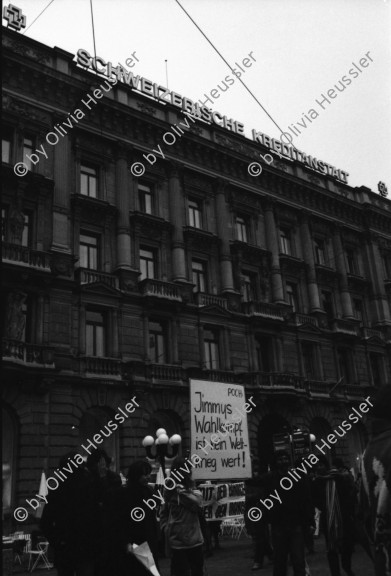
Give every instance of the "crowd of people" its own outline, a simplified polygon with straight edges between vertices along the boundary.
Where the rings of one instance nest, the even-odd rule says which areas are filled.
[[[110,459],[103,450],[96,450],[59,488],[50,494],[41,519],[40,527],[54,551],[54,560],[59,576],[143,576],[150,573],[132,553],[132,546],[147,542],[155,565],[159,570],[159,559],[163,553],[171,558],[171,576],[204,576],[204,555],[211,552],[211,539],[219,547],[218,533],[220,522],[206,522],[203,515],[202,494],[195,486],[183,458],[177,457],[172,464],[170,473],[175,480],[175,487],[165,492],[159,516],[144,503],[153,495],[150,483],[151,465],[146,461],[136,461],[129,468],[125,487],[119,475],[110,470]],[[282,499],[255,521],[245,515],[246,529],[253,542],[253,570],[262,570],[266,556],[273,564],[273,576],[287,576],[289,561],[295,576],[308,576],[309,572],[306,556],[314,550],[314,537],[322,533],[326,543],[328,565],[331,576],[355,576],[352,561],[355,545],[361,545],[373,561],[376,576],[391,576],[391,393],[387,390],[373,408],[371,439],[365,452],[361,479],[357,482],[341,460],[335,459],[330,467],[327,458],[320,458],[313,470],[285,492]],[[276,454],[274,465],[269,473],[260,475],[257,462],[253,460],[253,477],[246,482],[246,512],[279,488],[281,479],[292,469],[291,455],[283,451]],[[137,507],[144,511],[143,519],[136,519],[130,514]],[[64,467],[74,454],[70,453],[61,458],[60,467]]]

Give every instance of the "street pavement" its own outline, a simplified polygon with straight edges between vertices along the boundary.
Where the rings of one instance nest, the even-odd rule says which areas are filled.
[[[262,570],[252,571],[252,549],[251,540],[243,534],[239,540],[235,540],[228,537],[221,538],[221,549],[213,551],[213,556],[206,558],[206,576],[244,576],[249,575],[272,576],[273,570],[272,564],[266,559],[265,566]],[[324,539],[322,537],[315,541],[315,553],[307,558],[311,576],[330,576],[326,556]],[[357,544],[353,557],[352,567],[355,576],[375,576],[372,564],[367,555],[361,547]],[[170,563],[168,559],[161,559],[160,564],[160,570],[161,576],[170,576]],[[33,573],[45,576],[57,576],[57,571],[53,569],[37,568]],[[27,576],[27,572],[16,564],[13,574],[17,576]],[[292,568],[288,568],[288,576],[293,576]],[[107,576],[117,576],[114,574],[107,574]]]

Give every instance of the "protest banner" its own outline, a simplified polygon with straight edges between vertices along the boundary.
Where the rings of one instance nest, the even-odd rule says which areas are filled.
[[[245,511],[245,486],[243,482],[240,483],[216,484],[204,484],[197,487],[203,493],[203,508],[205,519],[208,521],[221,520],[242,517]]]
[[[193,479],[218,480],[228,479],[232,480],[251,477],[251,467],[248,434],[247,415],[255,406],[251,398],[246,402],[244,387],[240,385],[196,380],[190,380],[191,420],[191,454],[199,456],[193,471]]]

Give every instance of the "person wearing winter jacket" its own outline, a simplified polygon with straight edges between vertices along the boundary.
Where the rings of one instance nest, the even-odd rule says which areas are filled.
[[[203,552],[203,545],[204,541],[199,520],[202,509],[202,493],[192,488],[191,472],[188,468],[188,462],[183,458],[177,457],[172,464],[170,477],[173,481],[171,489],[166,489],[165,500],[160,513],[160,526],[166,533],[166,538],[171,554],[171,576],[202,576],[204,563]]]

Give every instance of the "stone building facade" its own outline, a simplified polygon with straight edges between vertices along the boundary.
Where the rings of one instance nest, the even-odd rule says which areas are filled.
[[[133,459],[144,455],[140,439],[160,427],[183,436],[182,451],[190,449],[189,379],[243,384],[258,406],[249,416],[251,450],[266,467],[270,459],[272,436],[287,426],[305,428],[324,438],[362,398],[375,394],[377,387],[391,385],[391,202],[364,187],[355,188],[284,157],[274,160],[257,179],[248,174],[247,165],[269,149],[211,123],[196,120],[175,143],[163,146],[163,135],[185,118],[176,106],[147,97],[120,81],[88,108],[83,103],[107,79],[77,66],[73,55],[4,29],[3,167],[3,371],[4,505],[7,514],[37,492],[42,468],[48,473],[56,467],[61,454],[96,434],[113,415],[135,396],[140,406],[103,443],[113,458],[113,467],[124,472]],[[364,421],[334,447],[352,467],[362,453],[368,435]],[[150,165],[144,157],[160,143],[165,155]],[[136,178],[129,168],[139,160],[147,166],[144,175]],[[23,178],[14,174],[14,164],[22,161],[28,164],[28,173]]]

